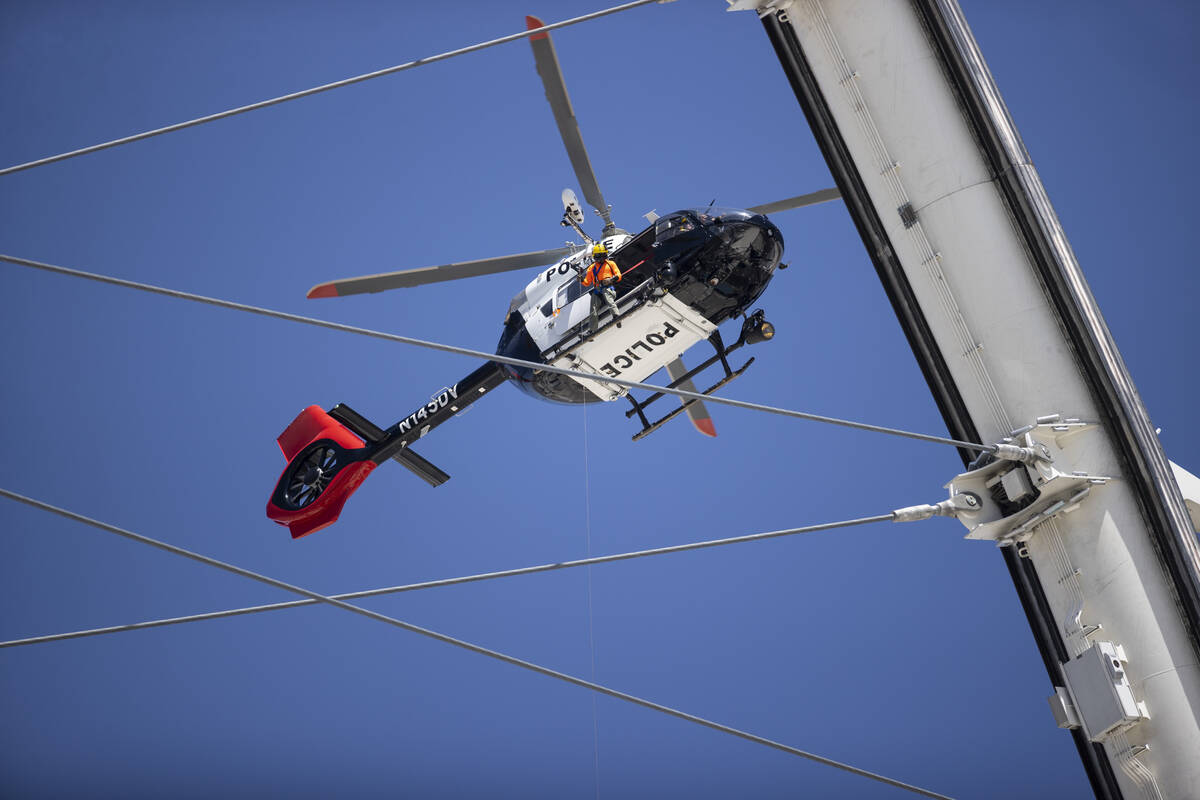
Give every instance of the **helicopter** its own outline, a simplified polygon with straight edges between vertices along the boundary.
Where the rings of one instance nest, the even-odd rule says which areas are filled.
[[[837,189],[827,189],[748,209],[696,207],[665,214],[646,213],[649,226],[634,235],[616,226],[592,170],[550,35],[544,31],[529,35],[537,70],[584,198],[604,223],[596,239],[586,233],[582,208],[572,189],[562,191],[563,215],[559,222],[584,240],[559,248],[330,281],[312,287],[309,299],[340,297],[538,267],[540,271],[512,299],[495,353],[501,356],[596,376],[587,380],[547,370],[488,361],[453,385],[443,387],[420,407],[385,430],[342,403],[326,411],[315,404],[304,409],[276,440],[287,462],[267,503],[267,516],[300,538],[335,523],[349,497],[378,465],[393,459],[436,488],[450,476],[412,450],[412,444],[504,383],[511,382],[524,393],[554,402],[573,404],[627,399],[642,428],[632,437],[637,442],[684,412],[701,435],[716,436],[715,426],[702,400],[691,398],[653,422],[646,409],[665,395],[660,392],[637,401],[624,386],[604,379],[640,382],[662,368],[670,375],[669,387],[708,396],[747,371],[754,357],[734,370],[728,357],[743,346],[772,340],[776,332],[761,308],[749,311],[783,263],[784,237],[766,214],[837,199]],[[616,263],[623,277],[615,286],[615,311],[605,307],[581,280],[597,250]],[[684,365],[682,354],[705,339],[715,352],[691,370]],[[691,379],[719,362],[724,375],[701,393]],[[737,340],[726,346],[718,326],[737,317],[743,318]],[[526,16],[527,31],[546,27],[538,17]]]

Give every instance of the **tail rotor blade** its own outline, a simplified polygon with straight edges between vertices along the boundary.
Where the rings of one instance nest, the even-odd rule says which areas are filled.
[[[707,409],[702,401],[697,400],[689,405],[685,405],[686,413],[697,431],[709,437],[716,437],[715,426]],[[666,365],[666,369],[673,382],[678,380],[688,371],[681,358],[677,358]],[[690,378],[680,383],[675,388],[691,392],[698,392]]]
[[[606,232],[615,227],[593,171],[570,100],[552,41],[548,33],[541,33],[529,37],[538,73],[542,81],[547,99],[551,106],[560,134],[586,202],[598,211],[604,221]],[[533,16],[526,16],[528,30],[544,27],[545,23]]]
[[[479,276],[551,264],[571,254],[575,248],[565,247],[548,250],[538,251],[464,262],[350,278],[327,282],[316,285],[307,294],[308,298],[342,297],[355,294],[371,293],[398,288],[408,288],[426,284]]]

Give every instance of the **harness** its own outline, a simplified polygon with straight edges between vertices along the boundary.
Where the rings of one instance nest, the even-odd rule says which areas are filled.
[[[601,288],[606,288],[620,280],[620,273],[614,262],[606,259],[603,263],[593,262],[588,268],[585,274],[584,285],[590,285],[592,293],[598,293]]]

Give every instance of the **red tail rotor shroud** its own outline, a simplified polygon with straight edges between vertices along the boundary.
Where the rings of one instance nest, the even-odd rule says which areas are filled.
[[[346,501],[377,465],[362,440],[318,406],[313,404],[302,411],[276,440],[287,462],[266,509],[268,518],[289,528],[293,540],[327,527],[337,520]],[[284,508],[286,483],[297,465],[297,461],[311,453],[310,446],[323,441],[330,442],[338,447],[337,471],[327,487],[310,503],[298,509]]]

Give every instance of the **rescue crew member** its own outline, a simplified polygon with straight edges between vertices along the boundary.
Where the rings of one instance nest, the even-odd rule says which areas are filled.
[[[607,304],[611,311],[617,327],[621,327],[614,285],[622,279],[622,275],[616,263],[608,259],[608,251],[602,243],[596,243],[592,250],[593,263],[585,270],[581,282],[583,286],[591,289],[592,299],[590,321],[590,332],[594,334],[598,328],[598,311],[601,300]]]

